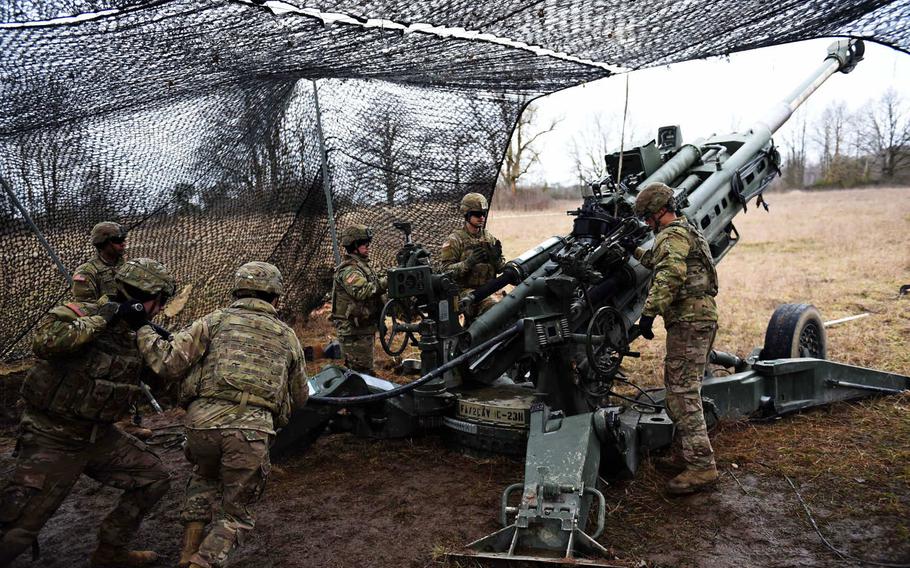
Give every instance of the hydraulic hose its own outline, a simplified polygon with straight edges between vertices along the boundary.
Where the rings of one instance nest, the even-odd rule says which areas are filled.
[[[310,397],[309,401],[313,403],[348,407],[369,404],[385,400],[402,395],[440,376],[447,371],[459,365],[479,353],[498,343],[519,333],[523,330],[523,321],[521,319],[509,328],[492,338],[472,348],[416,380],[412,382],[385,392],[347,397],[322,397],[318,396]],[[344,373],[345,378],[355,373],[349,370]]]

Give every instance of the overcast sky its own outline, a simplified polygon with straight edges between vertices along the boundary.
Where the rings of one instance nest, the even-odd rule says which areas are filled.
[[[700,137],[745,129],[762,116],[773,103],[782,99],[822,63],[832,39],[820,39],[733,54],[729,57],[693,61],[628,73],[629,91],[627,134],[631,129],[638,140],[653,138],[659,125],[681,124],[684,142],[691,142]],[[539,144],[542,150],[541,163],[531,174],[532,179],[554,183],[571,183],[575,180],[571,149],[573,138],[590,126],[593,115],[600,113],[609,120],[612,116],[618,132],[625,100],[626,77],[622,74],[565,90],[538,100],[540,123],[562,118],[556,129]],[[810,125],[827,106],[842,100],[854,112],[890,87],[899,92],[910,111],[910,55],[866,41],[865,59],[849,74],[835,73],[804,105]],[[774,138],[779,146],[784,143],[785,131],[797,122],[791,119]],[[618,151],[618,133],[615,139]]]

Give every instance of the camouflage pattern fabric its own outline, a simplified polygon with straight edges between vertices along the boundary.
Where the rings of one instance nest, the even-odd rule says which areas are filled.
[[[181,402],[187,406],[186,425],[191,428],[245,428],[274,435],[276,427],[283,426],[293,407],[302,406],[308,397],[303,350],[293,330],[278,318],[274,305],[257,298],[241,298],[232,303],[230,307],[210,313],[173,336],[170,341],[161,337],[148,325],[140,329],[137,338],[139,351],[152,371],[166,378],[184,378],[181,387]]]
[[[692,469],[712,469],[715,465],[713,451],[708,435],[705,421],[701,395],[701,386],[708,354],[713,344],[717,329],[716,322],[679,322],[667,328],[665,369],[666,405],[667,413],[674,422],[676,429],[676,442],[680,447],[683,458]]]
[[[385,287],[383,280],[373,269],[365,258],[356,254],[345,254],[342,262],[336,267],[333,279],[332,302],[332,311],[330,316],[339,337],[354,335],[372,335],[377,329],[377,319],[382,309],[382,297]]]
[[[374,370],[374,352],[375,334],[367,335],[339,335],[339,340],[341,345],[342,355],[345,361],[345,366],[355,371],[369,374],[373,374]]]
[[[73,274],[73,282],[71,292],[74,299],[81,302],[94,302],[104,295],[112,297],[117,293],[117,286],[114,278],[118,269],[125,263],[126,259],[122,257],[113,265],[107,263],[97,252],[95,258],[79,266]]]
[[[701,234],[685,217],[681,216],[661,229],[656,236],[651,255],[643,254],[642,261],[645,266],[654,270],[654,276],[642,314],[653,317],[659,315],[663,317],[666,327],[678,322],[717,321],[718,315],[714,297],[717,293],[717,277],[707,242]]]
[[[188,483],[182,517],[185,522],[211,522],[215,503],[221,503],[214,522],[191,561],[203,567],[222,566],[233,549],[241,542],[243,534],[254,528],[254,518],[249,508],[261,495],[269,469],[269,445],[275,426],[283,427],[292,408],[302,407],[308,397],[303,350],[293,330],[278,319],[273,304],[257,298],[240,298],[229,307],[204,316],[167,341],[148,326],[140,328],[137,341],[140,351],[154,372],[173,378],[185,376],[180,397],[189,404],[186,417],[187,457],[195,467]],[[259,385],[252,383],[258,377]]]
[[[483,228],[474,236],[462,227],[452,232],[446,239],[441,248],[439,258],[440,270],[451,273],[454,280],[462,289],[473,289],[485,284],[500,272],[505,263],[500,242],[497,238]],[[479,247],[486,248],[489,256],[489,262],[479,263],[472,266],[465,262],[474,249]]]
[[[140,394],[138,384],[143,368],[142,361],[135,344],[135,334],[125,322],[116,320],[109,325],[99,313],[102,309],[101,304],[70,303],[53,309],[42,319],[33,337],[33,351],[38,358],[23,382],[21,393],[26,402],[33,407],[57,416],[103,423],[110,423],[123,417]]]
[[[100,526],[99,542],[117,547],[125,547],[137,531],[143,517],[169,489],[170,477],[159,457],[144,444],[113,426],[73,421],[43,413],[28,407],[22,417],[18,442],[18,455],[11,480],[0,496],[0,566],[7,566],[36,539],[41,529],[59,507],[82,473],[104,484],[123,490],[116,507],[109,513]]]
[[[187,429],[186,455],[194,467],[187,484],[185,501],[181,516],[184,523],[195,522],[209,523],[213,521],[213,510],[217,503],[220,507],[214,522],[191,561],[205,568],[223,566],[231,552],[254,527],[255,519],[250,509],[260,498],[270,471],[269,450],[270,436],[258,431],[241,429],[202,430]]]

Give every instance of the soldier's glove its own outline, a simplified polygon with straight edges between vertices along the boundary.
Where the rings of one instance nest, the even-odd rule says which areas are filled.
[[[99,310],[99,315],[110,325],[117,317],[122,304],[112,301],[108,301],[102,305]]]
[[[482,247],[474,248],[469,255],[465,260],[466,264],[471,267],[481,263],[485,263],[489,262],[489,253],[486,249]]]
[[[492,258],[497,261],[504,256],[503,255],[502,244],[500,240],[496,239],[492,247]]]
[[[143,303],[136,301],[130,302],[123,302],[117,312],[117,317],[122,319],[127,322],[132,329],[137,330],[148,322],[148,317]]]
[[[379,277],[379,290],[382,291],[386,291],[388,288],[388,277],[385,275]]]
[[[653,316],[645,316],[643,315],[640,319],[638,323],[638,329],[640,336],[647,340],[652,340],[654,337],[653,328],[652,330],[654,318]]]

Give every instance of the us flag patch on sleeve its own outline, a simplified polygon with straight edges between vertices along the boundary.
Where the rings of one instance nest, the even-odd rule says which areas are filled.
[[[86,277],[82,274],[78,273],[73,276],[73,280],[75,281],[82,282],[86,281]]]

